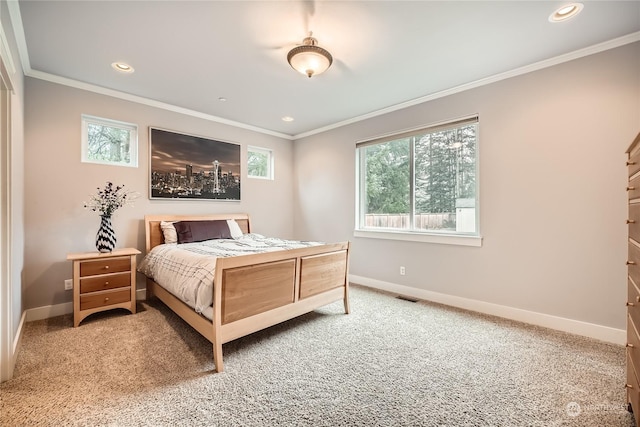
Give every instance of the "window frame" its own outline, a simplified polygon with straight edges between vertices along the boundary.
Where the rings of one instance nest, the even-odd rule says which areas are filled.
[[[355,225],[354,236],[358,237],[410,241],[478,247],[482,246],[482,237],[480,232],[479,153],[479,133],[480,124],[478,114],[469,116],[396,132],[357,142],[355,160],[356,182]],[[364,224],[364,220],[366,201],[366,192],[360,190],[365,188],[366,174],[364,169],[365,159],[362,148],[369,146],[393,141],[426,133],[430,133],[463,126],[472,123],[476,124],[475,149],[475,232],[463,232],[430,230],[383,228],[367,228]],[[410,212],[409,219],[410,227],[413,227],[415,212],[415,199],[414,148],[410,152],[409,170],[410,192]]]
[[[272,149],[254,146],[247,146],[247,158],[246,156],[247,163],[247,177],[253,179],[274,180],[274,154]],[[267,155],[267,172],[266,176],[254,175],[250,175],[249,160],[249,156],[251,152],[261,153]]]
[[[117,166],[131,167],[138,168],[138,127],[136,124],[115,120],[85,114],[81,114],[81,162],[86,163]],[[129,132],[129,162],[121,162],[97,160],[88,158],[89,147],[88,134],[88,129],[89,125],[95,125],[120,129],[125,130]]]

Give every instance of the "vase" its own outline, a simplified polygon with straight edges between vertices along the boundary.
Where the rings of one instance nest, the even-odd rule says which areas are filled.
[[[115,247],[116,241],[116,237],[111,222],[111,217],[102,215],[101,218],[100,228],[99,229],[96,236],[96,247],[99,252],[103,253],[107,253],[112,252]]]

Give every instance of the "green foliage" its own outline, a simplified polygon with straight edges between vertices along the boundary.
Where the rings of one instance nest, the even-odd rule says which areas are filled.
[[[364,147],[366,175],[365,189],[367,214],[396,214],[409,213],[411,205],[410,200],[410,149],[414,148],[414,171],[415,213],[454,213],[457,198],[475,198],[476,178],[476,123],[460,127],[438,131]]]
[[[248,175],[251,176],[266,177],[268,173],[268,156],[266,153],[254,151],[248,151]]]
[[[415,148],[415,208],[417,213],[450,213],[455,212],[455,205],[457,198],[475,198],[475,161],[476,155],[475,132],[476,124],[435,132],[416,137]]]
[[[378,213],[387,214],[408,213],[410,206],[410,151],[410,146],[408,138],[365,147],[366,165],[366,185],[367,213]]]
[[[87,155],[89,159],[94,160],[107,162],[126,163],[130,163],[129,143],[130,145],[130,131],[126,129],[101,125],[90,123],[87,127]]]

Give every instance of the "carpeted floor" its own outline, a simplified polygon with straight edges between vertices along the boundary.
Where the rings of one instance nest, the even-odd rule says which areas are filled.
[[[623,347],[424,302],[413,303],[355,285],[351,294],[352,315],[344,315],[341,302],[224,345],[225,373],[213,374],[211,345],[158,301],[142,302],[136,315],[115,311],[93,315],[74,330],[71,315],[27,323],[13,380],[0,384],[0,421],[3,426],[271,426],[631,426],[635,425],[625,405],[625,355]]]

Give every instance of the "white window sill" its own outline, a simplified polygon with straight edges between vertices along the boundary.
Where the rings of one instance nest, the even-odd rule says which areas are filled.
[[[409,241],[465,246],[482,247],[482,236],[470,235],[439,234],[435,233],[401,232],[403,231],[389,230],[354,230],[354,237],[372,238],[381,239]]]

